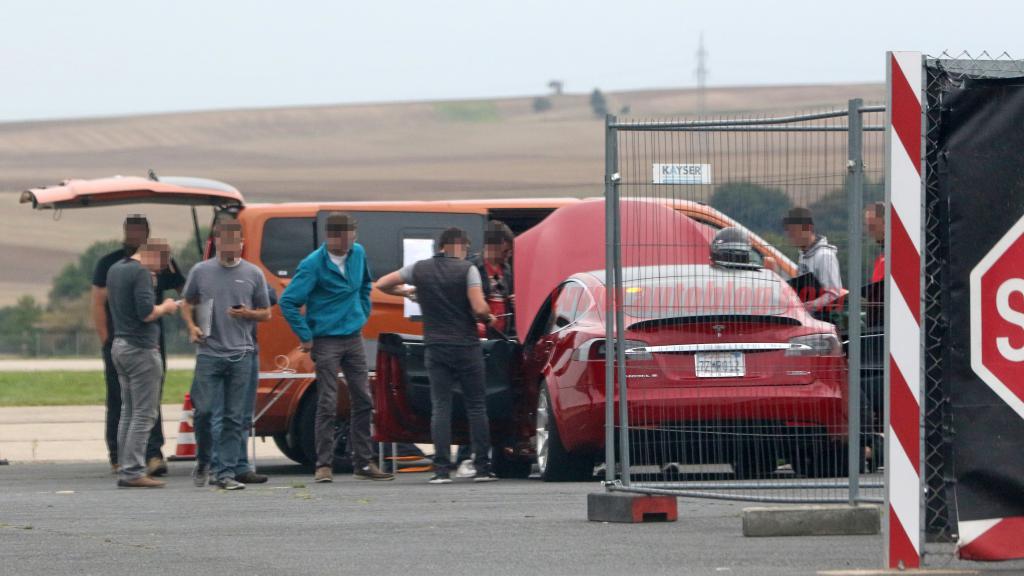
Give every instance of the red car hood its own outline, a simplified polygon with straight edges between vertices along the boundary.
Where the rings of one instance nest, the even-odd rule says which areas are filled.
[[[604,269],[606,250],[605,223],[605,203],[602,199],[565,206],[555,211],[542,222],[515,239],[514,275],[516,302],[516,329],[518,334],[525,335],[544,301],[553,289],[575,273]],[[620,204],[621,239],[623,267],[665,264],[703,264],[709,261],[708,247],[714,232],[708,226],[701,224],[663,204],[643,201],[623,200]]]

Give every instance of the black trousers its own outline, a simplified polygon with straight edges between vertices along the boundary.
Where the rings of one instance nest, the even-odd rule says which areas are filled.
[[[105,437],[110,463],[118,464],[118,450],[117,443],[122,404],[120,383],[113,362],[111,353],[112,341],[103,346],[102,353],[106,386],[106,418]],[[164,441],[161,413],[158,405],[156,423],[151,431],[147,444],[145,458],[163,457],[162,448]],[[166,357],[161,333],[160,355],[162,364],[166,375]],[[164,378],[160,383],[160,398],[162,398]]]
[[[431,389],[432,414],[431,429],[435,449],[434,470],[448,470],[452,464],[450,460],[452,397],[455,388],[461,389],[464,407],[468,418],[476,468],[479,473],[490,469],[490,434],[485,395],[485,369],[482,349],[480,345],[463,346],[427,345],[425,353],[425,362]]]

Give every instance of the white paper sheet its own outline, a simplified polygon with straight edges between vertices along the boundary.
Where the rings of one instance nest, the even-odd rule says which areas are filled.
[[[403,266],[409,265],[422,260],[432,257],[434,253],[434,243],[433,239],[404,238],[403,241]],[[404,299],[404,316],[408,318],[413,317],[417,317],[421,315],[421,310],[419,304],[408,299]]]

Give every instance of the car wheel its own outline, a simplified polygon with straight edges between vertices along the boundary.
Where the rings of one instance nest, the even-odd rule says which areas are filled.
[[[792,464],[796,473],[807,478],[831,478],[847,476],[848,467],[846,451],[846,444],[835,442],[829,442],[824,445],[816,442],[802,446],[797,452],[792,460]]]
[[[588,455],[573,454],[567,451],[561,441],[553,411],[549,393],[546,384],[541,386],[536,413],[536,450],[538,467],[541,479],[545,481],[583,481],[591,479],[593,475],[593,459]]]
[[[527,459],[514,458],[505,453],[504,447],[499,446],[492,447],[492,465],[494,473],[501,478],[517,478],[521,479],[528,478],[532,471],[532,462]]]
[[[317,392],[316,383],[308,389],[301,403],[296,417],[298,421],[296,427],[299,447],[303,453],[308,465],[315,465],[317,459],[315,445],[315,421],[317,401]],[[348,448],[348,436],[349,428],[347,419],[339,416],[335,422],[335,433],[334,470],[340,472],[352,472],[352,466]]]
[[[754,445],[744,449],[740,449],[735,457],[733,465],[735,474],[737,479],[759,479],[771,477],[777,469],[777,459],[774,451],[767,447]]]
[[[289,433],[277,434],[273,436],[275,444],[282,453],[291,460],[303,465],[308,465],[313,464],[306,459],[306,455],[299,444],[297,437],[294,433],[288,432]]]

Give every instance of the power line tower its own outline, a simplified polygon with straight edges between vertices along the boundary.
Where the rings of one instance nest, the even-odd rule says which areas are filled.
[[[695,75],[697,80],[697,105],[698,115],[704,116],[705,112],[706,81],[708,73],[706,64],[708,53],[704,45],[704,36],[702,31],[699,37],[699,46],[696,54],[697,58],[697,67],[695,71]]]

